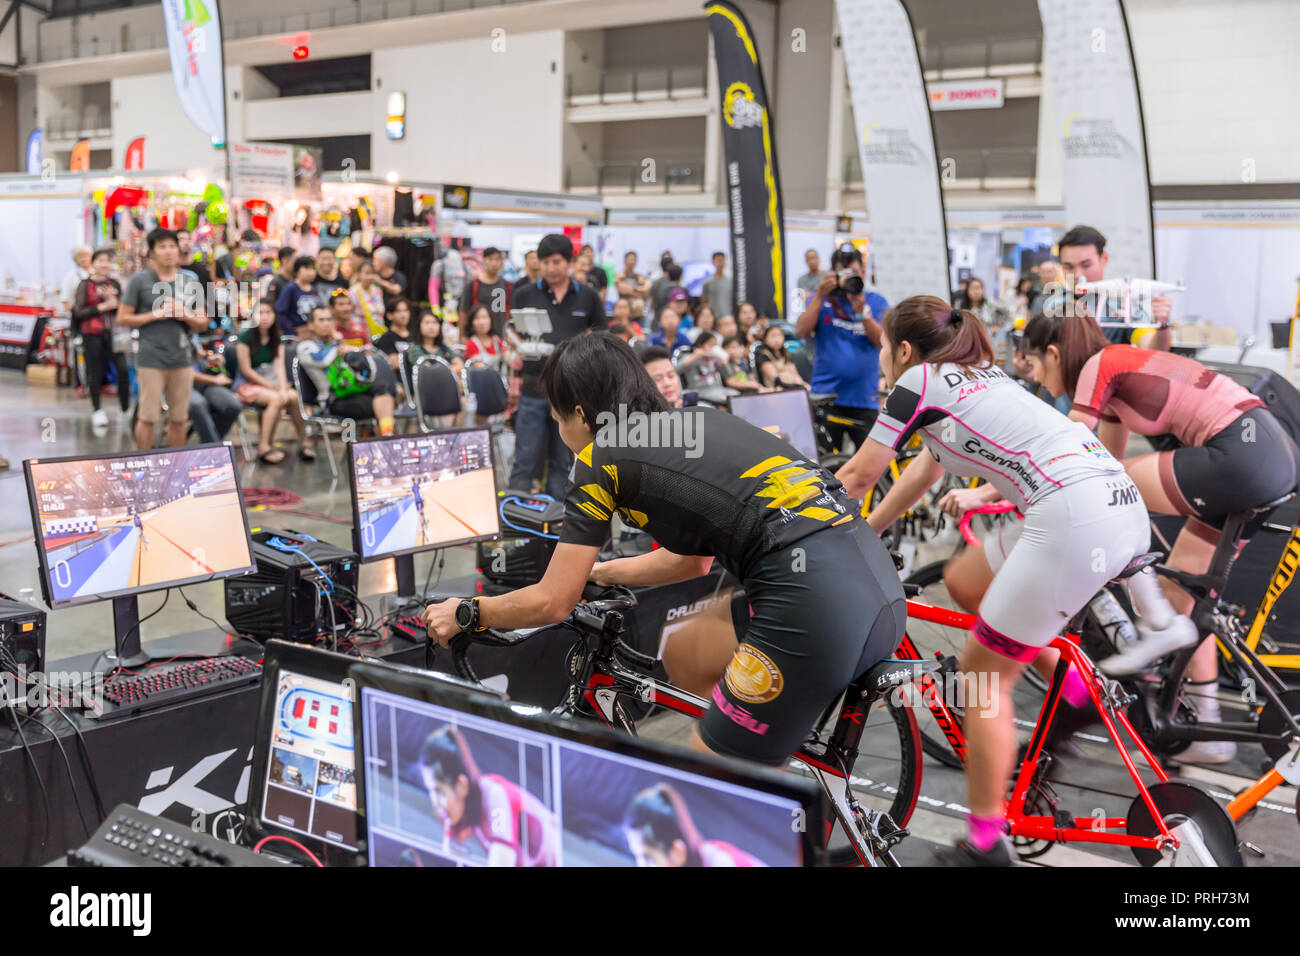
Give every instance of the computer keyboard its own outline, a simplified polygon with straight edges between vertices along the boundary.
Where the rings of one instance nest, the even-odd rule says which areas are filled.
[[[428,635],[427,627],[421,615],[417,613],[390,619],[390,629],[412,641],[423,644],[427,639]]]
[[[78,867],[213,867],[280,866],[289,865],[284,859],[254,853],[246,848],[234,845],[180,823],[146,813],[128,804],[122,804],[116,807],[101,826],[83,846],[67,853],[67,865]]]
[[[104,689],[105,710],[97,719],[110,719],[257,682],[262,674],[262,666],[255,661],[237,656],[224,656],[183,661],[140,670],[134,673],[122,673],[106,683]]]

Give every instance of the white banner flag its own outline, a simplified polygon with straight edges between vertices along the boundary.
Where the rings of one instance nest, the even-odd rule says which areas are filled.
[[[226,136],[222,46],[219,13],[217,0],[162,0],[173,79],[177,94],[185,113],[196,126],[210,137],[214,145],[223,145]]]
[[[947,299],[950,294],[947,240],[943,204],[926,88],[923,81],[912,26],[900,0],[836,0],[865,188],[877,287],[891,305],[910,295],[929,294]]]
[[[1149,278],[1154,276],[1153,226],[1144,129],[1127,25],[1120,0],[1038,0],[1044,35],[1044,58],[1051,74],[1056,113],[1062,122],[1064,208],[1067,228],[1087,224],[1107,236],[1108,275]]]

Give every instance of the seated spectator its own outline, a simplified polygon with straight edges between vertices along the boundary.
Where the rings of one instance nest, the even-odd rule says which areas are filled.
[[[724,382],[727,387],[747,392],[755,392],[766,391],[754,378],[748,355],[748,346],[744,338],[737,334],[725,340],[724,348],[728,358]]]
[[[666,348],[670,354],[680,347],[691,345],[691,339],[679,328],[680,318],[680,313],[670,306],[665,306],[659,316],[659,331],[650,337],[649,344]]]
[[[757,341],[758,336],[758,315],[757,310],[753,303],[747,301],[739,304],[736,309],[735,318],[737,325],[738,334],[743,335],[747,342]]]
[[[462,324],[461,333],[465,346],[465,362],[475,358],[483,360],[491,367],[502,373],[507,369],[508,352],[505,340],[494,333],[493,315],[487,305],[481,303],[471,308]]]
[[[199,347],[196,340],[196,360],[192,388],[188,403],[189,417],[200,445],[221,442],[242,411],[242,405],[230,387],[232,381],[225,373],[225,364],[223,358],[212,350]]]
[[[668,351],[661,346],[650,346],[641,351],[640,356],[646,370],[650,375],[661,395],[674,408],[682,408],[682,387],[680,378]]]
[[[399,296],[390,303],[387,315],[389,329],[373,341],[375,346],[388,357],[390,363],[396,371],[400,367],[402,355],[408,351],[412,344],[412,336],[410,331],[411,307],[409,300]]]
[[[808,384],[803,380],[785,348],[785,335],[780,326],[770,325],[763,333],[762,343],[757,352],[755,360],[758,378],[761,383],[770,388],[782,385],[809,388]]]
[[[385,292],[378,280],[378,275],[374,263],[369,260],[363,260],[358,267],[349,293],[359,320],[363,321],[366,329],[364,339],[367,343],[372,336],[381,335],[385,329]]]
[[[689,297],[687,291],[683,288],[672,288],[668,294],[668,306],[677,313],[679,321],[679,328],[688,329],[692,326],[692,320],[689,309]]]
[[[632,298],[622,297],[614,302],[611,314],[611,322],[619,322],[629,329],[632,335],[639,337],[645,336],[639,322],[643,312],[637,311]]]
[[[256,405],[262,409],[258,449],[258,459],[269,464],[280,464],[285,458],[284,452],[272,445],[281,410],[288,408],[299,439],[299,458],[305,461],[315,461],[316,455],[307,436],[296,392],[284,379],[285,370],[281,332],[272,303],[264,299],[257,308],[257,326],[239,333],[236,348],[238,370],[234,392],[242,405]]]
[[[608,328],[608,332],[630,344],[635,336],[631,329],[622,321],[612,320]]]
[[[297,347],[298,363],[314,384],[321,401],[332,415],[343,419],[362,420],[375,418],[378,422],[381,435],[391,435],[394,430],[395,399],[387,383],[374,380],[367,391],[343,396],[334,396],[329,376],[330,367],[352,353],[360,353],[365,351],[338,340],[333,316],[330,310],[319,306],[312,314],[309,323],[302,328],[304,334]]]
[[[329,304],[336,331],[344,342],[359,349],[371,340],[369,329],[360,311],[356,308],[355,301],[349,291],[337,290],[331,293]]]
[[[718,317],[715,324],[715,330],[724,344],[730,339],[738,335],[739,329],[737,322],[734,315],[725,314]]]
[[[693,327],[689,333],[693,339],[702,331],[716,331],[716,316],[712,307],[707,303],[701,303],[694,312],[693,319]]]
[[[440,318],[429,309],[422,309],[418,327],[410,348],[410,360],[413,365],[426,355],[431,355],[441,359],[449,364],[454,372],[458,373],[463,363],[444,342],[443,330],[444,326]]]
[[[330,295],[335,289],[347,289],[349,284],[347,279],[341,276],[335,250],[328,246],[322,246],[316,257],[316,279],[314,287],[317,298],[322,303],[327,303]]]
[[[686,388],[705,393],[713,392],[712,396],[705,394],[706,399],[721,398],[720,390],[724,388],[726,357],[721,351],[716,334],[710,331],[702,331],[695,339],[688,354],[681,359],[678,369]]]
[[[376,270],[375,283],[381,288],[386,310],[395,300],[406,296],[408,283],[406,275],[398,269],[398,254],[391,246],[380,246],[373,251],[373,262]]]
[[[316,294],[314,286],[316,275],[314,260],[309,256],[299,256],[293,263],[293,280],[284,286],[276,301],[276,312],[282,332],[287,335],[295,335],[300,327],[306,324],[313,309],[321,303]]]

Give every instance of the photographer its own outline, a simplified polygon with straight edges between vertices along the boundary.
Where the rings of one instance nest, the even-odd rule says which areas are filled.
[[[833,253],[830,271],[822,276],[796,323],[797,337],[815,342],[811,390],[816,393],[836,393],[837,399],[831,410],[833,414],[860,420],[869,426],[875,420],[878,410],[880,324],[889,306],[885,299],[875,291],[867,291],[865,265],[861,252],[849,244]],[[842,448],[846,434],[852,437],[855,447],[860,447],[866,436],[866,429],[830,424],[829,429],[833,440]]]

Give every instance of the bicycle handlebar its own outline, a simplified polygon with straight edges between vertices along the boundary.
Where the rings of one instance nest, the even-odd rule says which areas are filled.
[[[971,528],[971,523],[975,514],[1004,514],[1016,510],[1016,506],[1005,500],[999,500],[967,511],[959,521],[959,529],[965,541],[971,545],[979,545],[979,538]]]

